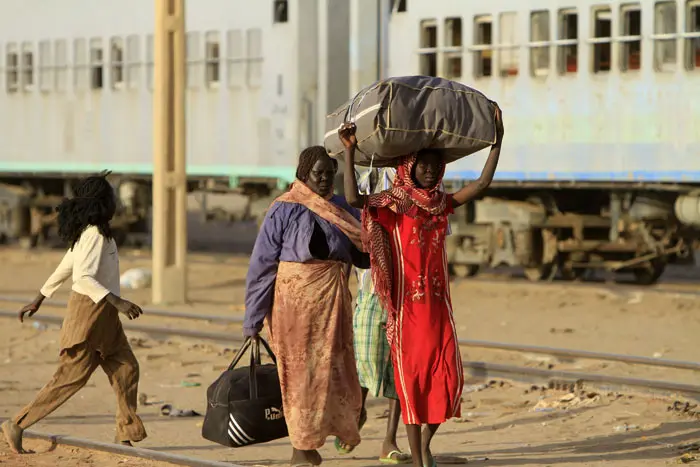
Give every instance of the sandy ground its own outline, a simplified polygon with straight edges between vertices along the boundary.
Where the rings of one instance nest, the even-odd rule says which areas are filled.
[[[571,395],[564,392],[532,390],[525,386],[506,384],[464,394],[463,418],[444,424],[434,442],[435,452],[469,457],[475,464],[501,466],[573,465],[578,466],[657,466],[675,462],[681,455],[678,446],[699,440],[700,428],[698,421],[666,411],[672,399],[619,395],[591,389]],[[654,293],[616,294],[602,287],[576,288],[563,284],[545,288],[521,283],[496,284],[470,281],[454,282],[452,292],[458,332],[462,338],[584,349],[697,361],[697,337],[700,333],[700,300]],[[285,465],[290,453],[287,439],[238,450],[220,448],[200,438],[202,417],[186,418],[162,417],[159,413],[161,402],[203,413],[206,404],[205,389],[228,363],[237,344],[219,344],[132,334],[132,343],[141,365],[141,392],[148,396],[149,404],[140,408],[150,436],[141,447],[245,465]],[[58,328],[41,329],[4,318],[0,330],[0,419],[12,416],[51,377],[57,358]],[[193,255],[189,271],[188,305],[168,307],[175,310],[241,316],[247,258]],[[114,401],[105,377],[98,371],[86,388],[57,412],[35,427],[37,431],[109,441],[113,438]],[[589,361],[575,361],[464,348],[463,359],[560,369],[601,372],[690,383],[698,382],[694,373]],[[24,252],[12,249],[1,249],[0,296],[32,296],[59,261],[61,252],[51,251]],[[161,464],[61,447],[52,449],[49,443],[30,441],[39,454],[23,457],[13,456],[0,441],[0,466],[98,465],[108,467],[126,465],[155,466]],[[344,458],[334,452],[331,439],[321,451],[329,466],[379,466],[376,458],[384,431],[384,400],[371,400],[371,417],[363,432],[363,442],[352,455]],[[240,327],[143,316],[143,324],[206,330],[240,336]],[[122,270],[149,265],[150,259],[145,252],[123,251]],[[124,296],[148,307],[151,290],[124,291]],[[46,306],[40,313],[60,316],[61,308]],[[19,304],[0,303],[0,310],[15,310]],[[65,300],[69,291],[66,286],[55,298]],[[401,429],[400,446],[408,448]]]

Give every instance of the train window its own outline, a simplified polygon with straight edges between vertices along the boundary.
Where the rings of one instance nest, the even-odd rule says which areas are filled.
[[[621,18],[620,57],[620,68],[622,72],[640,70],[641,66],[641,6],[638,4],[629,4],[627,5],[622,5],[620,13]]]
[[[519,67],[519,39],[516,34],[520,30],[517,26],[517,13],[510,12],[500,14],[499,23],[499,66],[500,76],[505,77],[513,77],[518,75]]]
[[[5,54],[5,72],[6,80],[5,78],[6,91],[9,93],[16,93],[19,89],[19,56],[17,48],[15,44],[7,44]]]
[[[288,6],[288,0],[274,0],[273,5],[274,12],[273,13],[273,23],[288,23],[288,13],[289,15]]]
[[[101,39],[95,38],[90,41],[90,64],[89,62],[90,70],[90,87],[94,90],[103,89],[104,85],[104,53]]]
[[[31,91],[35,85],[34,66],[35,68],[33,44],[28,42],[22,44],[21,76],[21,83],[24,91]]]
[[[112,38],[110,41],[110,73],[111,85],[113,89],[118,89],[123,87],[124,83],[124,46],[122,38]]]
[[[612,11],[608,8],[598,8],[593,11],[593,38],[592,42],[593,50],[593,73],[609,72],[611,70],[612,48]]]
[[[462,61],[463,49],[462,22],[462,18],[447,18],[445,21],[445,34],[444,65],[444,75],[446,79],[457,80],[462,77]]]
[[[227,72],[228,86],[231,88],[239,88],[243,86],[245,81],[245,64],[246,60],[245,55],[243,34],[241,30],[231,30],[227,32]]]
[[[202,57],[200,46],[200,34],[197,32],[189,32],[186,36],[186,62],[187,68],[186,81],[187,87],[194,89],[199,88],[200,82],[200,77],[204,74],[201,73]]]
[[[39,88],[42,92],[46,92],[50,91],[53,83],[53,75],[54,69],[52,61],[51,46],[51,42],[48,40],[39,41],[38,48],[38,65],[37,69],[38,73],[38,82]]]
[[[83,91],[87,89],[88,85],[88,65],[87,56],[88,56],[86,40],[81,38],[74,40],[73,46],[74,80],[74,88],[79,91]]]
[[[136,35],[131,35],[126,38],[126,58],[125,62],[126,66],[126,80],[127,86],[131,89],[136,89],[139,87],[141,62],[140,47],[140,38]]]
[[[578,68],[578,15],[576,9],[565,9],[559,11],[559,17],[557,47],[557,66],[560,74],[576,73]]]
[[[66,92],[68,85],[68,62],[67,43],[65,39],[55,40],[54,47],[55,87],[56,92]]]
[[[437,49],[438,45],[437,34],[437,22],[433,19],[420,21],[420,42],[418,51],[419,57],[420,74],[427,76],[437,76]]]
[[[478,16],[474,18],[474,45],[473,49],[474,55],[474,75],[476,78],[492,76],[493,71],[492,68],[493,46],[492,27],[493,20],[491,16]]]
[[[154,35],[147,35],[146,40],[146,74],[147,88],[152,91],[154,87]]]
[[[687,3],[686,20],[685,48],[686,52],[686,69],[691,70],[700,69],[700,0],[692,0]]]
[[[206,34],[205,57],[206,63],[205,80],[208,87],[217,87],[220,81],[220,44],[219,33],[215,31],[211,31]]]
[[[262,79],[263,56],[262,29],[247,29],[247,58],[248,64],[247,83],[249,88],[260,88]]]
[[[407,0],[391,0],[391,11],[399,12],[406,12],[407,10]]]
[[[530,60],[532,76],[539,77],[547,76],[549,74],[550,62],[550,15],[548,10],[532,12],[530,20]]]
[[[673,71],[676,69],[677,57],[677,10],[675,1],[662,1],[656,3],[654,13],[654,66],[657,71]]]

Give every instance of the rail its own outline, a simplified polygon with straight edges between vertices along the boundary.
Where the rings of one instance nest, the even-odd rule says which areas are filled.
[[[542,354],[561,357],[617,362],[650,366],[696,371],[700,371],[700,363],[674,360],[659,359],[649,357],[558,348],[551,347],[503,343],[479,340],[461,339],[458,342],[460,346],[526,353]],[[154,335],[173,335],[198,339],[202,339],[225,343],[240,342],[244,341],[242,335],[208,332],[186,329],[159,327],[137,324],[126,321],[123,325],[126,330]],[[28,319],[51,324],[60,324],[64,320],[59,316],[37,314]],[[13,318],[17,317],[17,312],[0,311],[0,317]],[[177,317],[180,313],[169,313],[169,317]],[[209,320],[205,316],[202,320]]]
[[[584,382],[621,388],[644,388],[665,394],[674,393],[682,394],[696,398],[700,396],[700,386],[673,382],[648,380],[615,376],[553,370],[546,370],[481,362],[465,361],[464,365],[475,377],[499,377],[530,382],[534,380],[564,380],[570,383]],[[700,370],[700,365],[692,362],[677,361],[634,356],[575,350],[480,341],[460,340],[459,345],[522,352],[520,353],[538,353],[597,360],[618,362],[697,371]],[[187,329],[167,328],[135,324],[127,321],[123,326],[125,330],[153,335],[165,335],[186,337],[226,343],[243,342],[243,335],[205,332]],[[36,315],[30,319],[40,322],[55,324],[62,323],[62,317],[47,315]],[[15,312],[0,311],[0,317],[12,318],[17,316]]]
[[[24,436],[28,438],[48,441],[56,445],[62,445],[98,451],[130,457],[140,458],[140,459],[164,462],[177,465],[192,467],[243,467],[243,466],[226,462],[213,461],[193,458],[175,454],[170,454],[148,449],[124,446],[68,436],[42,433],[33,431],[25,431]]]

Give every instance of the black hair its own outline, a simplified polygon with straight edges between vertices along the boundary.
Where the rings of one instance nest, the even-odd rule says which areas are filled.
[[[304,182],[308,179],[310,173],[314,165],[320,160],[324,158],[329,158],[333,163],[336,170],[338,169],[338,161],[335,159],[330,157],[323,146],[312,146],[303,150],[300,155],[296,173],[296,178]]]
[[[74,188],[74,197],[63,200],[57,208],[58,216],[58,233],[61,239],[67,243],[73,248],[86,228],[91,225],[96,226],[101,234],[107,238],[112,238],[112,233],[109,223],[114,215],[115,207],[115,201],[113,188],[106,178],[110,172],[105,171],[97,175],[84,178]]]

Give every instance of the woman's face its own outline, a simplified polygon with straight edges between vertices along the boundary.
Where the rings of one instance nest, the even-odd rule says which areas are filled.
[[[420,188],[427,189],[431,189],[439,182],[439,178],[443,163],[442,156],[437,152],[426,152],[428,151],[419,153],[414,169],[414,180]]]
[[[334,187],[334,181],[336,173],[336,166],[329,157],[323,157],[314,164],[305,183],[310,189],[320,196],[325,197],[333,193]]]

